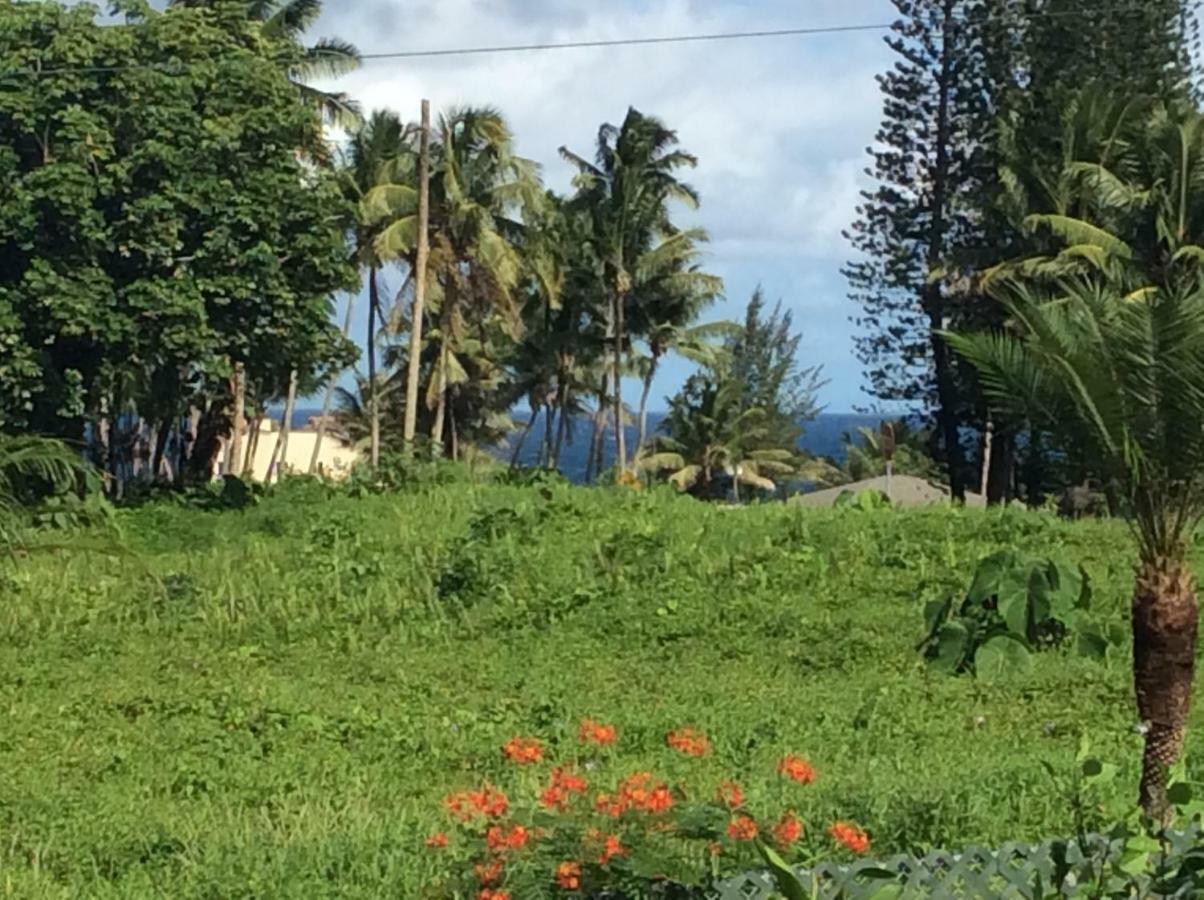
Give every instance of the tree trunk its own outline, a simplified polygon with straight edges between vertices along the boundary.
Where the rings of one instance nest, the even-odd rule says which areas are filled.
[[[229,459],[226,472],[239,478],[242,474],[242,452],[246,425],[245,416],[245,391],[246,385],[244,365],[239,362],[234,365],[231,420],[231,432],[229,448]]]
[[[607,375],[603,374],[598,396],[598,402],[594,417],[593,427],[589,449],[587,467],[586,480],[591,481],[600,476],[604,458],[604,433],[606,414],[607,390]]]
[[[257,409],[255,417],[249,426],[249,435],[246,452],[244,458],[243,470],[252,478],[254,477],[254,463],[260,438],[264,413],[262,409]]]
[[[931,226],[928,238],[927,257],[929,279],[924,289],[924,307],[929,319],[934,368],[937,382],[938,406],[937,417],[943,441],[952,497],[959,502],[964,502],[963,460],[956,406],[956,387],[953,376],[951,353],[940,333],[945,327],[945,302],[940,282],[931,276],[944,264],[947,196],[950,163],[949,156],[951,136],[950,107],[954,76],[953,68],[956,45],[950,36],[956,24],[954,17],[955,0],[944,0],[942,33],[941,68],[939,79],[935,146],[936,158],[932,178]]]
[[[287,452],[292,420],[294,413],[299,377],[298,371],[294,369],[290,374],[289,386],[280,430],[269,463],[265,477],[265,482],[271,484],[278,463],[282,473],[287,463]]]
[[[1008,503],[1012,499],[1015,462],[1015,435],[1006,431],[997,431],[993,438],[990,464],[987,476],[986,498],[989,505],[999,505]]]
[[[1151,818],[1165,823],[1173,813],[1166,798],[1167,770],[1179,760],[1183,749],[1188,715],[1191,704],[1198,620],[1196,581],[1185,561],[1185,552],[1182,548],[1172,556],[1155,559],[1142,565],[1138,573],[1132,608],[1135,695],[1140,719],[1146,729],[1139,800],[1143,809]]]
[[[335,389],[338,379],[338,373],[333,373],[328,381],[324,397],[314,448],[309,465],[308,474],[313,475],[317,469],[320,453],[326,430],[327,420],[330,414]],[[343,337],[347,338],[350,333],[354,303],[354,297],[349,294],[347,308],[344,319],[342,330]]]
[[[447,398],[447,359],[448,349],[446,336],[441,341],[440,353],[437,372],[437,403],[434,421],[431,433],[432,442],[436,445],[436,451],[440,456],[443,443]]]
[[[549,469],[553,468],[553,456],[554,436],[556,416],[554,402],[549,398],[545,398],[545,420],[543,440],[544,447],[543,452],[544,466]]]
[[[430,112],[429,101],[423,99],[421,107],[421,126],[419,168],[418,225],[418,240],[414,276],[414,300],[411,315],[410,336],[403,437],[405,454],[412,454],[416,433],[423,323],[429,251],[428,231],[429,227],[429,154]]]
[[[161,478],[165,461],[165,455],[175,418],[174,414],[165,418],[158,426],[152,458],[152,480],[156,481]]]
[[[553,451],[553,457],[549,467],[554,470],[558,469],[564,443],[572,426],[568,400],[569,390],[567,383],[558,387],[558,403],[560,411],[557,424],[557,431]]]
[[[647,405],[654,377],[658,367],[659,355],[654,351],[647,375],[644,380],[639,409],[638,420],[638,430],[635,457],[638,460],[642,453],[646,442],[647,430]]]
[[[527,423],[521,432],[511,456],[510,463],[511,470],[517,470],[522,451],[535,423],[537,416],[536,408],[532,406],[532,412]]]
[[[622,372],[622,358],[624,343],[624,319],[625,295],[617,290],[614,294],[614,306],[613,317],[615,329],[613,355],[613,410],[616,441],[616,452],[619,474],[626,472],[626,451],[625,432],[623,424],[623,409],[621,384]]]
[[[374,264],[369,271],[369,304],[367,350],[368,378],[368,409],[370,420],[370,462],[374,471],[378,468],[380,453],[380,423],[376,366],[376,324],[379,313],[379,300],[377,270]]]

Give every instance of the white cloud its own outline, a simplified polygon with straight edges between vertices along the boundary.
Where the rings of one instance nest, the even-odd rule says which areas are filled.
[[[701,161],[691,180],[703,194],[703,208],[693,219],[711,232],[710,262],[727,277],[732,302],[723,311],[733,317],[757,280],[773,281],[801,324],[824,336],[822,342],[807,341],[834,368],[846,369],[851,346],[839,267],[849,252],[841,235],[853,216],[865,164],[864,150],[877,128],[881,107],[874,75],[890,60],[878,33],[870,33],[614,48],[374,61],[337,83],[368,108],[390,107],[416,119],[421,97],[428,97],[436,110],[460,104],[490,104],[504,111],[517,136],[519,151],[543,164],[548,184],[565,190],[572,173],[556,154],[562,143],[588,154],[600,123],[621,120],[629,104],[662,118]],[[364,53],[705,33],[887,21],[891,16],[887,0],[813,0],[807,4],[697,0],[604,4],[575,0],[330,0],[315,35],[336,35],[357,44]],[[856,397],[856,384],[830,387],[827,398],[837,407]],[[813,273],[811,290],[791,291],[800,269]]]

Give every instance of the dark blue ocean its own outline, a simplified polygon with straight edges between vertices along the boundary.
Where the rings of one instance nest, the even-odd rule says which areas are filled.
[[[798,444],[799,449],[817,456],[831,457],[839,463],[844,457],[842,436],[861,426],[877,427],[881,420],[880,416],[845,413],[824,413],[804,424],[804,433]],[[588,447],[592,431],[592,420],[583,416],[576,421],[570,437],[562,451],[560,467],[565,476],[575,482],[583,482],[587,464]],[[538,459],[543,438],[542,418],[528,435],[519,458],[522,465],[534,465]],[[321,410],[297,409],[293,418],[293,427],[303,427],[310,418],[318,415]],[[605,453],[608,467],[615,456],[613,432],[608,428]],[[663,418],[663,414],[649,413],[649,429],[654,435]],[[633,451],[635,444],[636,428],[628,427],[626,437],[629,453]],[[508,462],[514,448],[512,443],[509,448],[498,448],[497,455]],[[515,416],[521,419],[525,411]]]

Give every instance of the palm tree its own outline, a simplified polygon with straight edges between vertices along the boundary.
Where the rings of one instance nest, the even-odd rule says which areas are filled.
[[[561,155],[578,169],[576,205],[588,211],[592,226],[591,240],[602,268],[609,309],[609,328],[612,345],[611,373],[613,410],[620,472],[627,466],[621,383],[624,356],[628,345],[627,317],[634,289],[656,271],[663,270],[707,237],[701,230],[682,232],[669,219],[669,201],[676,200],[696,209],[699,200],[695,191],[676,177],[679,169],[696,167],[696,158],[678,149],[678,136],[657,120],[630,108],[621,127],[603,124],[597,138],[594,163],[561,147]]]
[[[1187,541],[1204,514],[1204,227],[1204,131],[1197,111],[1157,106],[1148,114],[1116,116],[1105,150],[1067,166],[1076,181],[1078,216],[1037,215],[1032,222],[1060,237],[1065,245],[1054,261],[1075,263],[1069,269],[1017,263],[995,289],[1009,318],[1006,332],[951,337],[954,347],[976,367],[995,406],[1005,415],[1041,423],[1053,434],[1086,443],[1106,480],[1118,486],[1131,512],[1139,562],[1132,606],[1135,690],[1138,710],[1146,729],[1140,796],[1143,809],[1154,818],[1167,817],[1166,770],[1181,757],[1192,693],[1197,625],[1196,583],[1187,560]]]
[[[793,452],[784,448],[755,448],[766,436],[763,411],[756,408],[741,409],[742,387],[734,381],[721,382],[707,375],[695,375],[672,401],[665,425],[667,435],[659,439],[659,451],[636,461],[640,468],[651,471],[670,470],[669,481],[679,489],[705,497],[711,495],[716,478],[721,472],[731,476],[734,498],[739,501],[739,485],[744,484],[766,491],[775,491],[776,485],[772,478],[793,472]]]
[[[362,63],[360,51],[353,45],[337,38],[323,38],[311,45],[305,44],[305,32],[317,22],[322,10],[323,0],[247,0],[248,18],[261,23],[261,32],[266,38],[299,47],[299,58],[291,62],[288,68],[288,76],[302,98],[320,114],[326,123],[352,129],[359,126],[361,119],[358,105],[346,93],[323,91],[308,84],[315,79],[334,78],[356,70]],[[214,0],[172,0],[172,5],[202,7],[213,5]]]
[[[97,473],[82,456],[58,440],[34,436],[12,436],[0,434],[0,550],[10,554],[19,546],[22,532],[29,526],[28,511],[41,498],[47,495],[80,489],[97,479]]]
[[[490,342],[480,338],[479,331],[496,325],[515,339],[520,331],[520,309],[515,292],[524,266],[517,245],[524,230],[516,214],[545,203],[536,164],[513,154],[513,136],[499,112],[486,108],[463,108],[441,115],[432,152],[430,210],[429,305],[436,325],[428,334],[438,345],[438,357],[426,396],[435,409],[431,440],[449,448],[447,418],[450,391],[464,382],[465,367],[457,355],[472,336],[469,332],[479,332],[472,352],[488,352]],[[367,193],[364,205],[366,220],[381,226],[374,245],[379,258],[412,261],[417,245],[416,168],[409,164],[392,172],[392,180]]]
[[[381,228],[366,200],[372,191],[388,182],[400,166],[408,165],[410,158],[410,134],[397,115],[390,111],[374,111],[368,122],[352,137],[343,174],[348,196],[357,204],[355,248],[360,266],[368,271],[369,304],[366,348],[367,358],[368,414],[372,424],[370,439],[370,461],[374,468],[380,463],[380,417],[377,397],[377,339],[382,321],[380,271],[384,263],[377,251],[377,241]]]
[[[640,361],[643,383],[637,419],[638,427],[634,458],[638,460],[642,455],[647,441],[647,407],[652,385],[662,358],[669,353],[673,352],[694,363],[707,367],[714,368],[722,364],[726,348],[716,340],[734,337],[741,329],[732,322],[720,322],[697,325],[685,325],[668,322],[659,322],[651,325],[645,332],[649,354]]]

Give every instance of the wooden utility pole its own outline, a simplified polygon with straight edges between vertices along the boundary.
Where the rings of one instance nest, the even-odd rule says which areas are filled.
[[[368,356],[368,403],[370,419],[370,462],[374,473],[379,466],[380,448],[380,428],[379,389],[376,368],[376,325],[380,306],[376,265],[372,264],[369,271],[369,307],[367,352]]]
[[[417,412],[422,344],[422,332],[426,293],[429,247],[430,107],[429,100],[423,99],[421,109],[421,125],[418,179],[418,239],[414,276],[414,298],[411,316],[410,338],[403,438],[406,454],[412,454],[417,425]]]

